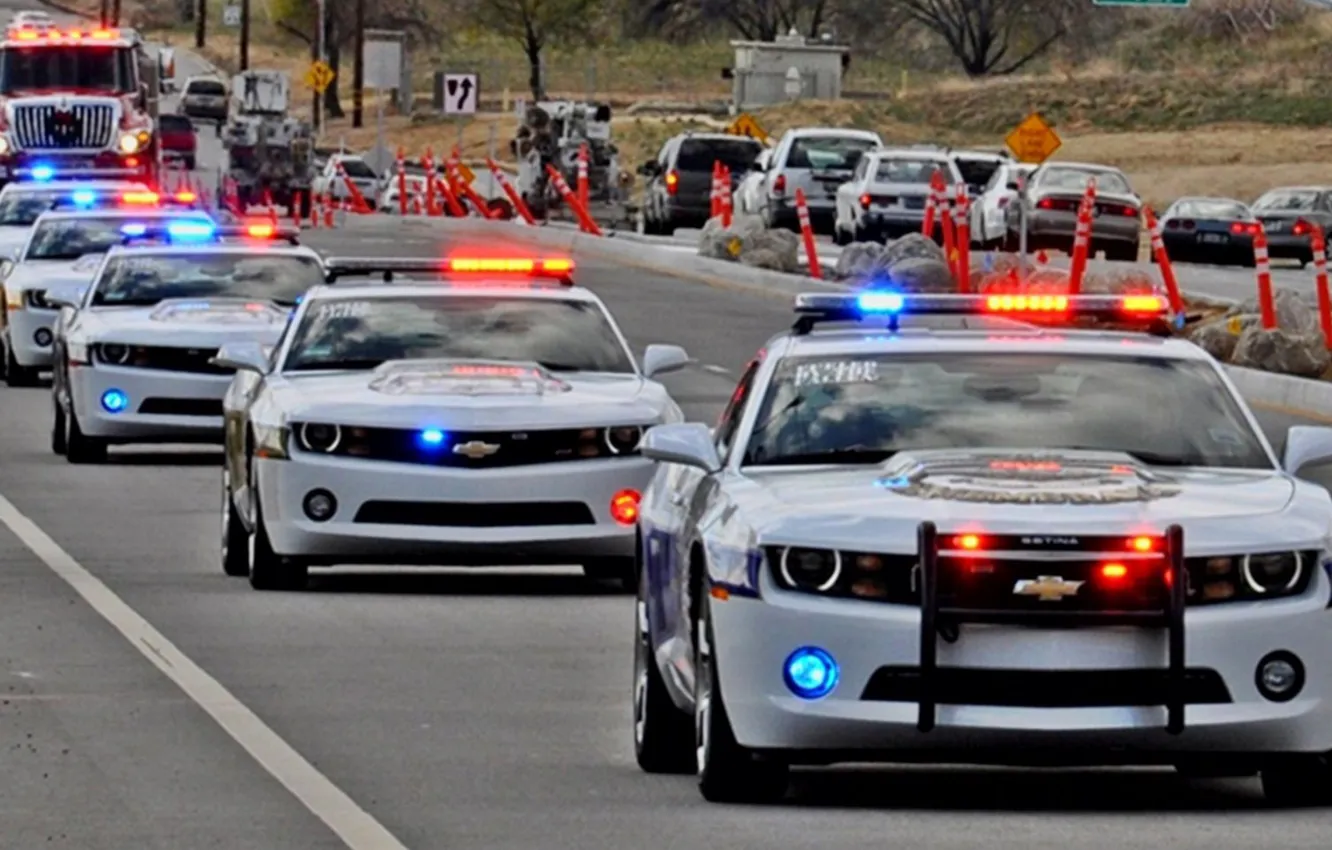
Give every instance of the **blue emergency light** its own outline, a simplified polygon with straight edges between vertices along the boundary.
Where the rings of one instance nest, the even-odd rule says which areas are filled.
[[[45,165],[40,165],[32,167],[31,174],[33,179],[37,181],[50,181],[55,175],[55,171],[53,167]]]
[[[443,430],[436,428],[427,428],[420,432],[418,436],[418,440],[422,447],[428,449],[435,449],[443,445],[446,436]]]
[[[167,231],[171,238],[183,240],[196,239],[209,239],[215,235],[215,226],[208,222],[197,221],[176,221],[168,224]]]
[[[126,236],[136,237],[145,235],[147,232],[147,225],[143,223],[135,222],[123,225],[120,229],[122,234]]]
[[[97,201],[97,194],[90,190],[76,190],[71,194],[71,199],[74,204],[80,206],[91,206]]]

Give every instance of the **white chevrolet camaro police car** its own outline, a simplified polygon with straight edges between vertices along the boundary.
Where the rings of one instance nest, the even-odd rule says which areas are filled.
[[[1332,458],[1332,429],[1293,427],[1279,459],[1218,363],[1191,343],[1144,334],[1034,327],[1032,317],[1164,321],[1164,300],[1153,296],[910,296],[875,292],[800,296],[794,330],[774,338],[749,366],[714,432],[700,423],[665,424],[648,431],[641,451],[661,465],[643,500],[633,729],[639,764],[649,772],[696,772],[707,800],[771,800],[784,795],[789,765],[871,761],[1064,765],[1156,764],[1219,775],[1260,775],[1268,798],[1282,804],[1332,799],[1332,619],[1328,556],[1332,501],[1325,489],[1295,478],[1302,466]],[[1005,329],[986,316],[997,311],[1029,320]]]
[[[104,206],[103,199],[110,198],[120,201],[122,195],[128,194],[132,197],[154,195],[145,184],[124,181],[107,180],[103,181],[64,181],[8,183],[0,191],[0,256],[12,259],[27,240],[32,226],[41,214],[50,210],[62,200],[67,201],[70,208],[100,208]]]
[[[164,208],[128,205],[111,209],[77,209],[46,212],[38,217],[16,259],[0,261],[4,269],[3,283],[5,303],[3,337],[6,381],[11,386],[33,386],[41,370],[51,368],[54,326],[59,310],[45,296],[54,287],[86,286],[101,264],[106,252],[123,241],[125,226],[146,226],[165,219],[197,222],[198,226],[211,225],[212,219],[202,212],[183,213]]]
[[[271,357],[254,344],[225,346],[215,362],[239,370],[224,402],[228,438],[222,486],[222,566],[228,575],[248,575],[254,588],[303,588],[310,567],[344,564],[427,565],[579,564],[590,577],[629,580],[633,577],[635,526],[640,495],[654,468],[637,450],[646,427],[682,420],[681,412],[655,377],[689,362],[678,346],[648,346],[640,368],[606,307],[592,291],[572,285],[570,260],[451,258],[446,261],[327,260],[330,278],[384,271],[444,279],[331,285],[310,291]]]
[[[323,281],[323,265],[316,251],[292,243],[296,237],[267,225],[227,228],[196,220],[175,218],[161,224],[169,244],[117,247],[110,250],[90,287],[56,287],[48,297],[67,308],[56,327],[52,450],[77,464],[103,461],[109,444],[223,442],[222,399],[232,379],[231,372],[210,362],[221,346],[243,340],[266,346],[276,342],[301,295]]]

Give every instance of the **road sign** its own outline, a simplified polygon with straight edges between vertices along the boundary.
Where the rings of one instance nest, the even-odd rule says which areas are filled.
[[[475,174],[466,164],[459,162],[456,167],[457,174],[461,177],[466,184],[472,184],[475,180]]]
[[[728,134],[745,136],[755,139],[765,144],[769,143],[770,137],[761,125],[749,113],[742,113],[725,129]]]
[[[475,114],[477,110],[478,92],[478,76],[474,74],[445,74],[444,111],[445,115],[468,115]]]
[[[1006,145],[1022,163],[1040,164],[1050,157],[1062,144],[1062,140],[1038,112],[1032,112],[1005,138]]]
[[[1161,7],[1184,8],[1190,6],[1190,0],[1093,0],[1093,6],[1119,6],[1142,7]]]
[[[223,10],[223,22],[226,27],[239,27],[241,24],[241,7],[238,5],[226,5]]]
[[[308,87],[318,93],[323,93],[333,81],[336,75],[332,68],[325,62],[320,59],[311,64],[304,77],[304,81]]]

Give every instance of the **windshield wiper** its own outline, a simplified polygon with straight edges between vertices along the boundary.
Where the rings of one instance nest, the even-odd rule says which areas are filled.
[[[830,464],[879,464],[897,454],[897,450],[873,449],[866,447],[848,447],[842,448],[758,458],[746,458],[746,465],[807,465]]]

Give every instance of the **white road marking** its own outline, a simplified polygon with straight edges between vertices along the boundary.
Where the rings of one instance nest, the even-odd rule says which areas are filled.
[[[731,375],[731,370],[723,366],[711,364],[702,365],[702,370],[713,374],[724,375]]]
[[[352,850],[407,850],[406,846],[272,730],[263,721],[80,564],[6,498],[0,494],[0,520],[56,574],[68,583],[84,600],[209,716]]]

